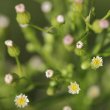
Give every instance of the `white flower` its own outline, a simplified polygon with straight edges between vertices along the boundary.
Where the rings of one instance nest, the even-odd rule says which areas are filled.
[[[79,94],[80,88],[79,86],[76,82],[72,83],[72,81],[68,87],[68,92],[72,94]]]
[[[92,68],[100,68],[98,67],[103,66],[103,61],[102,57],[96,56],[97,57],[93,57],[91,64]]]
[[[13,41],[11,40],[7,40],[6,39],[5,44],[7,47],[12,47],[13,45]]]
[[[2,15],[0,15],[0,28],[7,28],[9,25],[9,20],[6,16]]]
[[[81,49],[83,46],[83,42],[82,41],[78,41],[76,44],[76,48]]]
[[[94,85],[90,87],[87,92],[87,96],[91,98],[95,98],[99,96],[100,94],[100,90],[99,86],[95,85]]]
[[[109,23],[108,20],[101,20],[100,19],[99,24],[102,29],[105,29],[109,27]]]
[[[46,72],[46,77],[49,78],[51,78],[53,76],[54,72],[53,70],[50,69],[46,70],[45,74]]]
[[[66,45],[71,45],[73,43],[74,39],[71,35],[66,35],[63,40],[63,43]]]
[[[14,101],[17,106],[18,107],[23,108],[27,106],[29,102],[29,101],[26,95],[25,95],[21,93],[20,95],[16,96]]]
[[[50,1],[46,1],[42,3],[41,6],[41,10],[45,13],[47,13],[51,11],[52,7],[52,3]]]
[[[58,15],[56,19],[58,23],[64,23],[65,20],[63,15]]]
[[[71,110],[73,109],[69,106],[65,106],[64,105],[63,110]]]
[[[10,74],[6,74],[4,78],[5,83],[7,84],[11,84],[13,80],[13,76],[9,73]]]
[[[15,8],[16,12],[23,13],[21,12],[25,12],[25,8],[24,4],[21,3],[15,6]]]

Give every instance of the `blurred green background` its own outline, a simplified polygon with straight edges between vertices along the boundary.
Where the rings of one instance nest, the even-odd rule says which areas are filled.
[[[26,9],[30,12],[32,17],[31,21],[32,23],[41,27],[45,27],[50,24],[49,23],[45,16],[45,15],[41,10],[41,3],[47,0],[0,0],[0,15],[4,15],[10,18],[10,24],[6,33],[6,35],[5,39],[13,39],[13,40],[21,49],[20,61],[24,64],[33,56],[37,54],[35,53],[28,53],[25,48],[26,41],[17,22],[16,23],[16,18],[15,5],[20,4],[18,3],[23,3],[26,5]],[[24,110],[62,110],[62,109],[64,105],[68,105],[72,106],[73,110],[75,110],[74,107],[75,106],[76,110],[78,110],[76,106],[80,106],[81,103],[82,105],[81,101],[79,102],[75,96],[74,98],[76,99],[73,101],[73,100],[74,99],[70,98],[72,96],[67,94],[69,93],[47,97],[46,92],[45,90],[35,89],[34,88],[31,92],[27,92],[28,95],[30,99],[30,106]],[[102,96],[102,98],[97,99],[92,103],[91,108],[88,109],[91,110],[110,110],[110,95],[109,92],[106,96]],[[102,18],[107,12],[110,8],[110,0],[95,0],[96,16],[96,18]],[[10,99],[2,99],[2,97],[0,99],[0,110],[16,110],[16,108],[14,105],[13,100],[10,101]],[[35,78],[34,76],[32,79],[34,83],[34,80],[45,82],[45,79],[47,83],[48,82],[45,78],[38,75],[36,79]],[[6,52],[5,55],[4,55],[7,61],[12,62],[10,63],[15,64],[15,62],[13,58],[9,57],[9,56]],[[0,88],[2,92],[5,91],[6,95],[8,95],[8,89],[10,92],[11,88],[12,87],[6,86],[6,88],[2,91],[2,88],[4,87],[0,87]],[[36,32],[38,35],[41,42],[42,42],[42,34],[37,29]],[[110,65],[108,65],[106,71],[102,70],[101,72],[106,72],[108,76],[103,77],[106,79],[105,77],[110,77],[110,75],[108,75],[108,73]],[[5,72],[8,72],[10,65],[9,64],[9,68],[7,64],[7,66]],[[75,105],[73,104],[75,100],[76,101],[77,105]],[[85,101],[84,103],[90,103],[85,100],[81,100],[84,101]],[[16,93],[12,91],[11,95]],[[110,84],[108,84],[108,88],[110,88]],[[64,0],[57,0],[63,2]],[[87,110],[83,108],[82,108],[81,110]],[[12,96],[12,100],[14,97],[15,96]],[[0,85],[2,86],[2,82]],[[2,54],[1,51],[0,54]],[[95,74],[94,71],[93,74]],[[100,78],[99,81],[100,83]],[[44,89],[46,88],[45,86]],[[6,101],[6,106],[5,104]],[[0,95],[2,96],[2,94]],[[5,48],[4,49],[5,51]],[[92,71],[91,72],[92,74]],[[89,75],[88,76],[89,78]]]

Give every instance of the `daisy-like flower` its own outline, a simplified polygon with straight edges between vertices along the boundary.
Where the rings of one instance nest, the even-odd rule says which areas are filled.
[[[11,40],[7,40],[6,39],[5,44],[7,47],[12,47],[13,45],[13,41]]]
[[[49,78],[51,78],[53,76],[54,72],[53,70],[50,69],[46,70],[45,74],[46,72],[46,77]]]
[[[78,41],[76,44],[76,48],[81,49],[83,46],[83,42],[82,41]]]
[[[80,89],[79,84],[78,85],[75,81],[74,84],[72,81],[68,87],[68,92],[72,94],[79,94]]]
[[[92,68],[95,68],[96,69],[100,67],[101,66],[103,66],[103,61],[102,57],[96,56],[97,57],[93,57],[91,64]]]
[[[20,95],[16,96],[14,101],[17,106],[18,107],[23,108],[27,106],[29,102],[29,101],[26,95],[25,95],[21,93]]]

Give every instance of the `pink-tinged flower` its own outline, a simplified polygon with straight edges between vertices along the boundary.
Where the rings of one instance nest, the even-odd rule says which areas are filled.
[[[20,13],[25,12],[25,5],[21,3],[15,6],[15,8],[16,12]]]
[[[71,45],[73,43],[74,39],[71,35],[66,35],[63,40],[64,45]]]
[[[105,29],[109,27],[109,21],[107,20],[101,20],[100,19],[99,24],[102,29]]]

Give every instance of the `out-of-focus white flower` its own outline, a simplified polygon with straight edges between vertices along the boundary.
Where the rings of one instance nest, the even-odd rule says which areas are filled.
[[[15,6],[15,8],[16,12],[20,13],[25,12],[25,5],[22,3],[21,3]]]
[[[16,96],[14,101],[17,107],[23,108],[27,106],[29,102],[29,100],[26,95],[21,93],[20,95]]]
[[[76,48],[81,49],[83,46],[83,42],[82,41],[78,41],[76,44]]]
[[[9,25],[9,20],[6,16],[2,15],[0,15],[0,28],[7,28]]]
[[[64,23],[65,20],[63,15],[58,15],[56,18],[57,22],[60,23]]]
[[[103,61],[102,57],[96,56],[97,57],[93,57],[91,64],[92,68],[96,68],[96,69],[100,67],[101,66],[103,66]]]
[[[83,0],[75,0],[75,3],[81,3],[79,4],[83,3]]]
[[[11,84],[13,80],[13,76],[9,73],[5,75],[4,80],[6,84]]]
[[[75,81],[73,84],[72,81],[68,87],[68,92],[72,94],[79,94],[80,89],[79,84],[78,85]]]
[[[7,47],[12,47],[13,45],[13,41],[11,40],[7,40],[6,39],[5,44]]]
[[[64,45],[71,45],[73,43],[74,39],[71,35],[66,35],[63,40]]]
[[[44,66],[42,59],[38,56],[33,56],[29,61],[29,66],[34,70],[39,70],[39,71],[45,68],[45,64]]]
[[[69,106],[65,106],[64,105],[63,110],[71,110],[73,109]]]
[[[41,10],[45,13],[47,13],[51,11],[52,9],[52,3],[49,1],[44,1],[41,5]]]
[[[53,76],[54,72],[53,70],[50,69],[46,70],[45,74],[46,72],[46,77],[49,78],[51,78]]]
[[[87,96],[91,98],[97,98],[100,94],[100,90],[99,86],[95,85],[94,85],[90,87],[87,92]]]
[[[105,29],[109,27],[109,23],[108,20],[101,20],[100,19],[99,24],[102,29]]]

